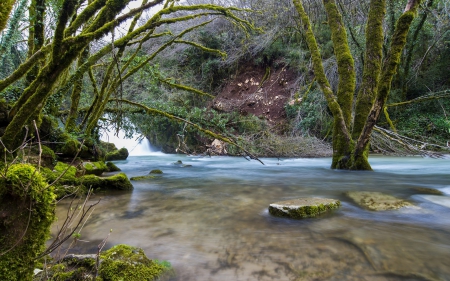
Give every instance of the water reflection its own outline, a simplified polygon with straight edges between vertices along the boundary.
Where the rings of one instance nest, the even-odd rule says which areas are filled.
[[[161,169],[164,173],[161,177],[141,182],[133,182],[135,189],[131,192],[118,192],[100,195],[103,199],[82,232],[82,237],[91,243],[79,244],[76,250],[91,251],[113,229],[107,245],[126,243],[143,248],[149,257],[171,261],[177,273],[175,280],[450,280],[450,220],[447,207],[432,202],[417,194],[417,186],[448,190],[450,181],[450,160],[437,159],[375,157],[371,163],[376,172],[358,172],[336,171],[329,169],[330,159],[263,159],[266,166],[240,158],[222,157],[206,158],[166,155],[157,157],[133,157],[116,163],[129,177],[147,174],[151,169]],[[336,198],[343,202],[340,209],[319,219],[293,220],[271,217],[266,210],[270,203],[304,196]],[[343,194],[350,190],[381,191],[410,201],[416,206],[395,211],[373,212],[361,209]],[[179,159],[193,166],[184,168],[172,164]],[[66,206],[62,203],[58,208],[61,217]]]

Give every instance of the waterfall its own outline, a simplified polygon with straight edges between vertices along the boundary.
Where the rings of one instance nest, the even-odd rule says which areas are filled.
[[[125,138],[125,135],[123,131],[119,131],[118,136],[111,132],[102,134],[100,140],[107,142],[114,143],[117,148],[119,149],[123,147],[127,148],[130,156],[138,156],[153,155],[162,154],[158,150],[151,146],[151,145],[147,138],[143,138],[137,134],[132,136],[132,138]]]

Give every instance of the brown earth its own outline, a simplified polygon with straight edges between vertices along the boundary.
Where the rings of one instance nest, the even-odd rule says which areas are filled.
[[[222,90],[213,101],[212,107],[218,111],[229,112],[237,110],[243,115],[252,114],[267,119],[270,124],[276,124],[285,120],[286,116],[284,107],[291,100],[296,88],[296,83],[297,75],[291,70],[285,67],[277,69],[257,67],[250,65],[246,65],[235,75],[233,75],[225,85]]]

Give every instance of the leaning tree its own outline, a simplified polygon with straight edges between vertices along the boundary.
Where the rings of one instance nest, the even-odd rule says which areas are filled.
[[[335,0],[323,0],[326,13],[328,18],[327,23],[330,29],[338,69],[339,83],[334,91],[327,78],[322,63],[321,54],[312,29],[310,20],[301,0],[292,0],[301,20],[300,27],[305,35],[307,45],[311,53],[314,75],[326,99],[334,120],[333,131],[333,149],[332,168],[339,169],[362,170],[372,170],[368,160],[370,137],[377,121],[385,106],[391,87],[391,83],[399,64],[401,55],[406,43],[407,35],[421,0],[408,0],[402,15],[397,20],[387,55],[383,57],[383,43],[386,36],[383,31],[383,23],[386,12],[386,0],[370,0],[368,16],[365,35],[366,45],[362,83],[356,96],[356,100],[354,104],[354,98],[356,90],[356,72],[353,58],[350,49],[346,29],[340,12]]]
[[[61,96],[70,95],[67,118],[64,125],[67,132],[89,136],[112,101],[118,104],[126,104],[141,108],[149,113],[163,115],[170,118],[176,118],[166,113],[145,106],[138,101],[126,101],[121,94],[122,83],[134,75],[143,67],[153,63],[153,59],[164,50],[175,44],[186,44],[222,56],[227,56],[222,51],[208,48],[196,42],[185,39],[185,35],[219,18],[226,18],[239,28],[246,30],[253,29],[253,24],[237,16],[242,9],[211,4],[200,4],[192,5],[174,0],[143,0],[141,5],[135,8],[127,7],[131,0],[66,0],[62,1],[40,0],[31,0],[28,17],[24,19],[28,22],[26,59],[9,74],[0,81],[0,92],[7,91],[10,87],[21,83],[22,89],[8,112],[9,123],[4,130],[1,140],[6,149],[12,151],[21,144],[24,127],[32,124],[32,120],[40,120],[40,116],[47,107],[58,107],[62,101]],[[90,93],[90,105],[81,109],[80,96]],[[201,94],[206,94],[189,87],[168,82],[172,87]],[[171,31],[171,25],[183,23],[184,30]],[[142,48],[144,44],[153,46],[152,51],[146,54]],[[214,137],[230,141],[207,130],[198,129]],[[49,19],[50,13],[55,21]]]

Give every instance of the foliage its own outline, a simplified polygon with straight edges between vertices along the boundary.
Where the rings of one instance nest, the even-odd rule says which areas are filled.
[[[332,122],[332,118],[328,110],[326,102],[323,97],[322,93],[318,90],[312,90],[312,91],[304,95],[300,102],[295,102],[292,104],[287,104],[285,107],[287,117],[290,122],[291,130],[292,134],[306,136],[311,135],[323,139],[330,137],[330,134]],[[294,100],[298,100],[299,98],[294,97]]]
[[[413,104],[394,110],[390,115],[399,133],[411,138],[427,142],[430,142],[446,146],[447,142],[450,138],[450,121],[447,109],[450,108],[450,100],[432,100]]]

